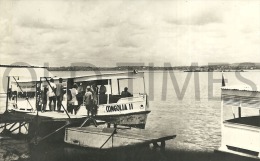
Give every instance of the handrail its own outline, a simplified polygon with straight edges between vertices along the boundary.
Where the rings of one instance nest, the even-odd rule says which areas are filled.
[[[14,79],[20,89],[23,94],[24,92],[21,87],[19,83],[17,81],[15,77],[13,76]],[[33,110],[33,108],[28,98],[26,98],[27,101],[31,107]]]

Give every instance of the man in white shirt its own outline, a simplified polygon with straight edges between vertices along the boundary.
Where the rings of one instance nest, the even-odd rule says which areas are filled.
[[[49,108],[51,111],[55,111],[56,105],[56,94],[55,96],[56,88],[56,83],[55,85],[54,80],[52,77],[50,80],[50,85],[48,90],[49,102]],[[52,101],[54,105],[52,107],[51,105]]]
[[[93,114],[92,108],[93,104],[93,95],[91,91],[91,87],[89,86],[87,86],[84,101],[85,101],[85,105],[87,110],[87,114],[89,117],[90,111],[92,116]]]
[[[61,78],[59,78],[59,83],[56,84],[56,89],[57,103],[57,111],[61,111],[61,106],[63,99],[63,93],[64,95],[63,90],[63,84],[62,83],[63,79]]]

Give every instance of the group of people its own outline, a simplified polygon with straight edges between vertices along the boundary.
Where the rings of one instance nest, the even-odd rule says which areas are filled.
[[[47,101],[49,98],[49,109],[50,111],[61,111],[61,107],[63,99],[63,95],[65,94],[64,89],[64,87],[62,83],[63,79],[61,78],[59,78],[59,83],[55,84],[53,78],[51,78],[49,82],[49,86],[48,87],[44,87],[42,92],[41,93],[41,111],[44,112],[46,111]],[[56,109],[56,103],[57,105],[57,110]]]
[[[72,87],[72,88],[67,90],[67,111],[71,113],[72,114],[77,114],[77,113],[79,109],[83,104],[86,108],[88,117],[91,113],[92,116],[96,114],[97,112],[98,99],[98,95],[102,95],[101,96],[106,94],[107,90],[104,84],[103,84],[98,88],[96,84],[95,83],[91,85],[87,85],[85,89],[83,87],[82,83],[78,84],[74,83]],[[61,108],[64,94],[66,93],[64,87],[62,83],[63,79],[59,77],[59,83],[55,84],[53,78],[51,78],[48,84],[50,85],[44,87],[43,91],[41,91],[41,99],[39,108],[42,112],[46,112],[47,100],[49,100],[49,103],[48,103],[50,111],[61,111]],[[128,89],[129,88],[125,87],[121,94],[122,97],[131,97],[132,95],[129,91],[128,93]],[[57,108],[56,110],[56,106],[57,104]]]
[[[71,89],[69,89],[68,94],[68,98],[67,96],[68,102],[68,112],[72,113],[77,114],[77,112],[81,106],[81,105],[85,105],[85,108],[86,106],[88,117],[91,113],[92,116],[96,114],[97,110],[98,98],[97,100],[98,92],[98,87],[94,84],[91,86],[87,86],[85,91],[83,88],[82,83],[79,86],[75,83]],[[105,94],[106,92],[106,87],[103,85],[101,85],[99,90],[99,94]]]

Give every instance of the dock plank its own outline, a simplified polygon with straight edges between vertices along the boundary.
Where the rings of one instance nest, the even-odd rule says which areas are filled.
[[[0,114],[0,123],[4,123],[19,122],[30,122],[34,120],[37,116],[37,112],[31,113],[24,113],[14,112],[10,112],[8,113]],[[69,120],[68,116],[64,113],[58,112],[47,112],[41,113],[43,112],[38,112],[38,118],[42,121],[67,121]],[[70,116],[72,121],[78,120],[83,120],[87,117],[83,115],[73,115],[71,114]]]

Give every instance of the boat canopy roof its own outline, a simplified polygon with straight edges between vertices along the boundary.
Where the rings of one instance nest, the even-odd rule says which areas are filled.
[[[96,80],[100,80],[117,79],[128,79],[143,78],[144,76],[144,72],[137,72],[139,73],[131,72],[125,72],[123,73],[111,73],[95,75],[82,76],[73,78],[74,80],[74,82],[91,81]]]
[[[223,87],[221,88],[222,94],[222,100],[225,105],[229,105],[243,107],[259,108],[260,110],[260,86],[255,86],[257,87],[253,88],[249,86],[229,86],[227,87]]]
[[[128,79],[143,78],[144,76],[144,72],[137,72],[139,73],[131,72],[122,72],[120,73],[108,73],[104,74],[90,75],[83,76],[71,77],[61,77],[64,80],[66,80],[70,78],[74,80],[74,82],[91,81],[96,80],[100,80],[117,79]],[[20,85],[27,86],[32,86],[36,84],[34,83],[38,81],[41,79],[35,80],[21,79],[20,80],[16,80]],[[54,77],[54,81],[57,82],[60,77]],[[42,81],[45,82],[45,80],[46,79],[42,78]],[[17,83],[14,81],[12,81],[12,83]]]
[[[51,73],[46,69],[48,68],[38,67],[1,67],[0,70],[0,72],[4,80],[3,82],[7,82],[7,75],[10,79],[11,85],[13,85],[13,88],[16,88],[17,82],[16,84],[16,80],[22,88],[35,88],[35,82],[40,80],[40,77],[44,76],[53,77],[52,73]],[[5,86],[0,86],[0,90],[3,91],[4,91]]]

